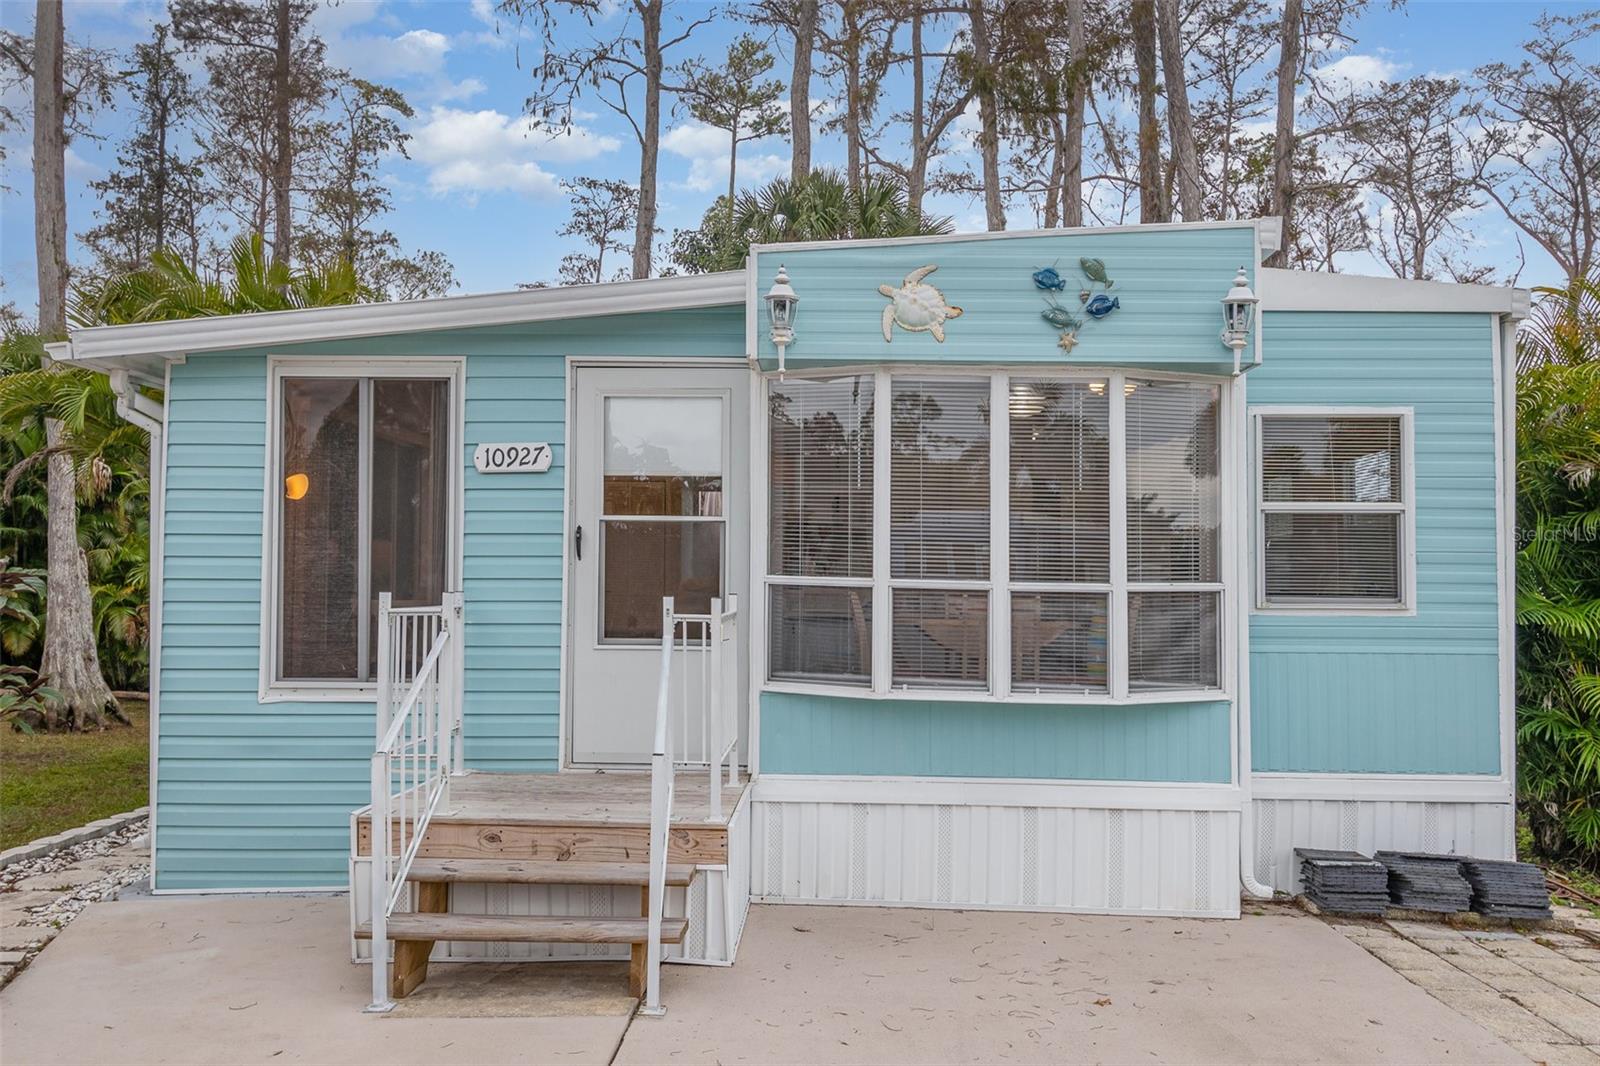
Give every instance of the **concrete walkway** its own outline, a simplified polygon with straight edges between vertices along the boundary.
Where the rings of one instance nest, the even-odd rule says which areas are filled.
[[[345,956],[346,899],[273,897],[234,899],[164,898],[93,905],[0,995],[0,1055],[7,1064],[82,1063],[820,1062],[1107,1061],[1526,1062],[1516,1050],[1448,1008],[1321,921],[1284,910],[1231,922],[857,908],[753,907],[737,968],[669,967],[665,976],[666,1019],[638,1019],[598,969],[583,982],[588,991],[554,993],[562,973],[552,966],[440,966],[424,991],[388,1018],[362,1015],[370,978]]]

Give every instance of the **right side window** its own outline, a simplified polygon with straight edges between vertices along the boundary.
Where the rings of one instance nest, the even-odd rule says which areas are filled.
[[[1406,419],[1399,413],[1298,413],[1260,414],[1259,420],[1258,542],[1262,553],[1258,605],[1263,608],[1402,608],[1407,606],[1407,478]]]

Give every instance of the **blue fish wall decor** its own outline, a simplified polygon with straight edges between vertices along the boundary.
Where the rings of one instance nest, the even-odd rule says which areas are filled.
[[[1104,292],[1093,296],[1085,303],[1085,311],[1094,318],[1102,319],[1120,307],[1120,299],[1107,296]]]
[[[1035,271],[1031,276],[1037,288],[1047,291],[1056,292],[1064,290],[1066,286],[1066,282],[1053,265]]]
[[[1079,292],[1079,300],[1089,320],[1102,320],[1120,307],[1120,298],[1107,295],[1114,284],[1107,271],[1104,260],[1083,256],[1078,262],[1086,285]],[[1052,297],[1046,296],[1047,307],[1040,313],[1043,320],[1059,331],[1059,348],[1070,353],[1079,342],[1078,334],[1087,320],[1070,312]],[[1031,277],[1035,287],[1047,293],[1063,292],[1067,286],[1067,281],[1053,264],[1033,271]]]

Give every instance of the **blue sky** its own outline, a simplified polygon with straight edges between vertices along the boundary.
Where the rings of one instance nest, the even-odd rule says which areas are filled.
[[[492,12],[489,0],[345,0],[320,11],[316,21],[334,64],[402,90],[417,111],[409,159],[393,158],[383,168],[396,202],[388,224],[407,249],[437,248],[454,262],[462,293],[504,290],[522,282],[552,279],[569,242],[554,235],[569,213],[558,179],[586,175],[637,179],[637,145],[623,119],[592,106],[583,113],[577,135],[558,139],[529,133],[520,109],[533,84],[527,68],[538,46]],[[1464,73],[1489,60],[1513,60],[1540,11],[1577,11],[1580,5],[1512,1],[1415,0],[1397,12],[1378,0],[1354,27],[1357,43],[1338,63],[1352,77],[1400,78],[1425,73]],[[676,228],[693,227],[726,180],[727,138],[680,115],[665,115],[659,191],[663,240]],[[14,301],[25,314],[33,311],[34,269],[27,129],[9,137],[0,204],[0,302]],[[165,16],[163,3],[68,0],[68,36],[103,47],[128,49]],[[94,224],[95,199],[86,184],[108,171],[131,113],[126,106],[99,119],[103,140],[74,142],[68,164],[69,226],[75,233]],[[1509,276],[1521,261],[1512,226],[1496,213],[1485,209],[1467,221],[1476,245],[1471,255]],[[787,172],[789,149],[783,137],[740,145],[740,186]],[[717,57],[746,26],[726,16],[695,34],[692,49]],[[946,197],[929,204],[965,230],[983,229],[981,204]],[[1559,282],[1553,264],[1526,240],[1522,285]],[[28,33],[34,5],[17,0],[0,0],[0,25]],[[813,152],[817,164],[842,162],[843,143],[820,137]],[[1381,274],[1383,269],[1361,254],[1340,264],[1351,272]],[[1013,227],[1034,226],[1032,212],[1018,204],[1011,217]],[[688,2],[679,9],[702,11],[710,6]],[[815,98],[827,92],[820,78],[813,84]],[[954,151],[970,150],[958,136]],[[575,21],[573,37],[587,32]]]

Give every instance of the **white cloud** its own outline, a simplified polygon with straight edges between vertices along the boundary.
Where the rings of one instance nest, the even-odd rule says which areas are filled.
[[[730,139],[727,132],[698,122],[690,122],[671,128],[661,139],[661,147],[672,153],[691,159],[706,157],[720,153],[726,158]]]
[[[1322,84],[1332,87],[1371,88],[1382,82],[1396,81],[1402,70],[1401,65],[1378,55],[1352,53],[1315,70],[1312,75]]]
[[[725,131],[697,122],[690,122],[672,128],[662,138],[661,145],[666,151],[690,160],[689,175],[677,186],[694,191],[723,193],[726,188],[730,158],[729,136]],[[738,167],[738,178],[741,186],[760,183],[787,171],[790,164],[789,156],[751,152],[748,142],[741,142],[742,149]]]
[[[428,186],[433,193],[513,191],[550,199],[559,196],[558,181],[541,163],[587,160],[618,148],[618,140],[580,128],[565,136],[529,131],[524,119],[491,109],[473,111],[435,106],[411,129],[410,158],[428,168]]]
[[[485,92],[487,87],[483,81],[475,77],[468,77],[456,83],[445,79],[432,91],[431,96],[440,103],[446,103],[466,100]]]

